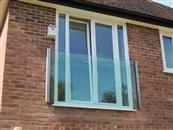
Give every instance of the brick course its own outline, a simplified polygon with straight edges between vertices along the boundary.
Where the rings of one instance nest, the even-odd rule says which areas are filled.
[[[150,130],[148,129],[157,130],[155,129],[169,130],[173,129],[173,75],[161,72],[163,69],[159,34],[159,30],[142,27],[130,24],[127,23],[129,48],[130,57],[139,62],[139,72],[142,96],[142,102],[143,108],[135,112],[118,111],[74,108],[54,107],[44,102],[45,78],[45,68],[46,48],[53,48],[55,41],[46,38],[48,24],[55,24],[55,9],[47,8],[39,6],[12,1],[9,8],[9,24],[7,41],[5,65],[3,85],[2,110],[0,114],[1,118],[0,126],[1,130],[11,130],[16,126],[22,127],[25,130]]]

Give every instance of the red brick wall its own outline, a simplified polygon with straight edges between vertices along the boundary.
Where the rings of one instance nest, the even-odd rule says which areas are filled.
[[[135,112],[117,111],[106,110],[86,109],[72,108],[54,107],[44,102],[45,76],[45,68],[46,48],[50,47],[54,47],[54,41],[48,40],[46,37],[47,25],[51,23],[55,25],[55,10],[43,7],[13,1],[10,4],[10,13],[6,55],[4,79],[2,107],[0,127],[3,130],[10,130],[17,126],[21,127],[25,130],[102,130],[127,130],[134,129],[138,130],[155,129],[173,129],[173,101],[172,97],[173,93],[173,75],[164,73],[162,71],[162,64],[161,51],[159,37],[159,31],[157,30],[146,28],[129,24],[127,25],[128,30],[129,48],[131,58],[137,60],[139,64],[143,108]]]

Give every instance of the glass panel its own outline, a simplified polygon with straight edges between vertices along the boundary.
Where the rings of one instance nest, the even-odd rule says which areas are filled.
[[[113,27],[100,24],[96,24],[96,42],[97,60],[97,64],[98,90],[98,94],[99,102],[110,103],[116,103],[116,99],[115,82],[114,66],[113,57],[113,50],[112,33],[112,28]]]
[[[124,42],[124,37],[123,30],[123,26],[118,26],[118,38],[119,50],[120,64],[121,72],[121,76],[122,92],[123,104],[124,106],[128,106],[129,105],[128,98],[128,92],[127,77],[127,68],[126,70],[127,64],[125,64],[125,57]]]
[[[53,103],[54,103],[54,82],[55,76],[54,78],[55,74],[54,71],[55,73],[55,53],[54,49],[51,49],[51,57],[50,70],[50,102]]]
[[[58,41],[59,39],[58,44],[59,42],[58,47],[59,51],[58,56],[58,101],[65,101],[65,53],[64,55],[65,51],[65,17],[64,15],[60,15],[59,20],[59,37]]]
[[[172,38],[170,37],[163,36],[164,48],[165,53],[166,65],[168,68],[173,68],[173,51]]]
[[[131,76],[132,86],[133,100],[133,108],[136,109],[138,108],[138,103],[137,88],[137,78],[138,78],[136,73],[137,69],[136,71],[135,61],[130,61],[131,71]]]
[[[140,85],[139,80],[139,76],[138,63],[135,61],[130,61],[131,69],[131,76],[132,86],[133,100],[133,108],[136,109],[140,109],[142,107],[141,100]]]
[[[109,58],[113,59],[113,52],[112,37],[112,27],[110,26],[108,26],[100,24],[96,24],[96,45],[97,57]]]
[[[88,55],[87,52],[88,54],[87,45],[87,34],[86,30],[87,32],[86,24],[74,22],[71,21],[70,24],[70,53],[76,54],[87,55]]]
[[[120,26],[119,24],[118,29],[118,37],[119,51],[119,56],[121,60],[125,60],[125,56],[124,43],[124,37],[123,30],[123,26]]]
[[[116,103],[116,99],[115,86],[114,64],[113,60],[109,59],[99,58],[97,58],[97,64],[98,80],[98,90],[99,102],[112,103]]]
[[[59,28],[58,26],[59,30],[58,29],[59,33],[59,38],[58,41],[59,39],[58,43],[59,43],[58,49],[59,47],[59,52],[65,52],[65,16],[64,15],[60,15],[59,20]]]
[[[71,82],[71,99],[73,100],[77,100],[90,101],[90,79],[89,62],[87,42],[87,25],[88,24],[71,21],[70,22],[70,58]]]

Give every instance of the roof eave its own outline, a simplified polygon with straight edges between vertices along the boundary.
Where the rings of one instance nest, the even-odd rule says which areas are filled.
[[[90,2],[83,2],[68,0],[69,1],[60,0],[56,1],[52,0],[39,0],[45,2],[57,4],[72,7],[82,9],[91,11],[105,14],[119,17],[129,19],[134,20],[151,24],[153,24],[165,27],[172,28],[173,28],[173,20],[163,18],[149,15],[144,14],[137,12],[131,11],[124,9],[117,8],[115,7],[105,6],[103,5]]]

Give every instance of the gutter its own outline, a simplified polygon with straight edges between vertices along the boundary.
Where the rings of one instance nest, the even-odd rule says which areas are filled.
[[[143,22],[160,26],[171,28],[173,28],[173,20],[168,19],[164,18],[156,17],[157,16],[148,15],[141,13],[140,13],[133,11],[123,9],[119,8],[113,7],[108,6],[94,3],[90,2],[75,1],[71,0],[66,1],[64,0],[57,0],[59,1],[51,0],[38,0],[44,2],[45,2],[67,6],[71,7],[76,8],[87,10],[99,13],[107,14],[108,15],[115,16],[119,17],[133,20],[141,22]]]

